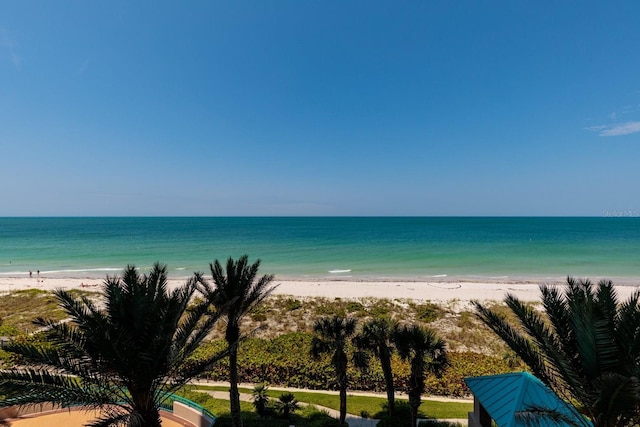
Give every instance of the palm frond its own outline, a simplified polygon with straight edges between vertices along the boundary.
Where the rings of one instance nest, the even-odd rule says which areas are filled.
[[[533,406],[523,411],[516,411],[514,414],[514,418],[520,423],[528,427],[536,427],[552,425],[561,426],[565,425],[571,427],[592,427],[591,423],[577,412],[568,414],[564,411],[551,409],[537,406]]]
[[[477,317],[495,333],[531,368],[535,375],[546,383],[550,382],[553,375],[548,369],[547,365],[538,346],[530,339],[526,336],[522,334],[514,327],[501,315],[485,307],[477,301],[472,302],[475,308]]]
[[[72,320],[73,324],[59,323],[44,319],[37,320],[47,330],[41,334],[48,340],[45,346],[26,343],[11,343],[6,347],[20,356],[31,368],[0,372],[0,394],[8,396],[13,404],[25,405],[48,401],[64,406],[77,403],[106,411],[94,425],[110,425],[115,422],[135,423],[158,412],[149,406],[158,404],[155,400],[150,401],[148,396],[154,396],[168,384],[173,390],[200,374],[224,354],[214,355],[205,360],[189,364],[188,359],[214,326],[223,313],[208,310],[208,301],[198,303],[191,311],[188,304],[198,287],[200,278],[196,276],[174,291],[168,292],[167,285],[166,266],[155,264],[148,275],[140,275],[134,266],[127,266],[120,277],[107,277],[104,284],[105,309],[99,308],[86,298],[74,298],[71,294],[61,290],[55,292],[59,303]]]

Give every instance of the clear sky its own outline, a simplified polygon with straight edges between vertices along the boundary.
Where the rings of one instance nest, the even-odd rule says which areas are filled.
[[[0,0],[0,216],[117,215],[601,215],[605,213],[640,213],[640,9],[639,1],[348,1],[287,0],[223,1],[42,1]]]

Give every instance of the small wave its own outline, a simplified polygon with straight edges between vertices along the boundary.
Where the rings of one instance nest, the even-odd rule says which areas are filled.
[[[186,267],[177,267],[176,270],[180,270],[181,271],[186,269]]]
[[[348,273],[351,272],[351,269],[343,269],[341,270],[329,270],[328,272],[332,274]]]
[[[97,272],[101,272],[122,271],[122,268],[93,268],[89,269],[74,269],[52,270],[42,270],[38,273],[43,274],[54,274],[56,275],[70,273],[80,273]],[[33,270],[31,271],[16,271],[0,272],[0,276],[28,275],[30,273],[35,276],[37,274],[37,270]]]
[[[53,274],[72,273],[95,272],[122,271],[122,268],[90,268],[86,269],[74,269],[56,270],[40,271],[41,274]]]
[[[434,275],[428,277],[437,278],[447,277],[447,274],[437,274],[439,275]]]
[[[22,271],[10,271],[6,272],[0,272],[0,276],[9,276],[24,275],[28,275],[28,272]]]

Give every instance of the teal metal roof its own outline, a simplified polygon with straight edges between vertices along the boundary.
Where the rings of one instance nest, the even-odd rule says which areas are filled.
[[[517,412],[529,410],[533,408],[542,408],[558,412],[571,419],[578,425],[591,426],[590,422],[578,413],[574,407],[561,399],[538,379],[534,376],[527,372],[519,372],[506,374],[465,378],[464,380],[475,396],[499,427],[531,427],[525,421],[515,416]],[[566,421],[555,421],[542,417],[535,423],[541,427],[562,426],[574,427]]]

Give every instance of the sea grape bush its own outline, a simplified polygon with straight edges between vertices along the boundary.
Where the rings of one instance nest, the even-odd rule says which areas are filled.
[[[255,383],[267,382],[272,385],[317,389],[336,389],[335,374],[328,357],[314,360],[308,355],[313,334],[300,332],[281,334],[271,339],[257,338],[249,338],[242,343],[238,358],[239,374],[242,382]],[[469,393],[463,381],[463,377],[504,373],[512,370],[507,362],[501,358],[470,352],[450,352],[449,356],[451,364],[442,377],[427,376],[427,391],[433,395],[463,396]],[[381,367],[376,359],[372,357],[369,369],[365,371],[349,368],[350,389],[368,391],[384,392],[384,380]],[[406,390],[410,369],[409,365],[394,356],[392,362],[396,389],[401,392]],[[228,376],[228,360],[223,359],[208,373],[208,378],[212,380],[225,381]],[[221,340],[215,340],[202,347],[199,354],[204,355],[224,348],[225,343]]]

